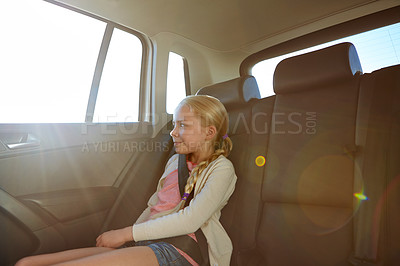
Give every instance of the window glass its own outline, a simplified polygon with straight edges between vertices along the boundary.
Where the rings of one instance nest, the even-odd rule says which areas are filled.
[[[167,102],[166,104],[167,108],[167,112],[171,114],[173,113],[176,107],[182,99],[186,97],[186,88],[184,66],[184,59],[179,55],[170,51],[169,56],[168,66],[167,87]]]
[[[115,28],[112,37],[108,51],[100,83],[94,114],[93,122],[133,122],[138,121],[139,99],[140,78],[141,70],[142,45],[140,40],[134,35],[124,31]]]
[[[279,62],[286,58],[331,46],[338,43],[346,42],[350,42],[355,45],[361,64],[364,73],[368,73],[381,68],[393,65],[400,64],[400,23],[395,24],[373,30],[344,38],[316,46],[291,53],[270,59],[259,62],[252,68],[252,74],[257,80],[260,90],[261,96],[266,97],[274,94],[273,89],[273,75],[275,68]]]
[[[0,1],[0,31],[2,35],[0,45],[0,93],[1,97],[0,112],[0,123],[36,123],[65,122],[84,122],[93,75],[106,24],[103,22],[44,1],[34,0],[21,0],[17,1]]]

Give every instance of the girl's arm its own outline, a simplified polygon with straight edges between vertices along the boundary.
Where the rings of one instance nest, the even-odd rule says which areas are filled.
[[[157,239],[188,234],[196,231],[214,214],[222,209],[233,192],[236,180],[236,176],[231,162],[227,160],[220,160],[208,169],[204,171],[208,178],[204,187],[196,197],[191,202],[189,206],[178,212],[139,224],[135,224],[132,229],[133,236],[136,241]]]

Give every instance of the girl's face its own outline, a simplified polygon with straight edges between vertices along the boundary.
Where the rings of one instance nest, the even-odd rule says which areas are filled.
[[[192,112],[188,106],[183,106],[175,111],[173,123],[174,127],[170,134],[173,138],[175,149],[178,154],[187,154],[191,155],[191,161],[194,162],[205,159],[208,156],[213,153],[213,151],[210,144],[213,137],[215,136],[216,130],[214,126],[204,127],[201,125],[201,121],[199,116]]]

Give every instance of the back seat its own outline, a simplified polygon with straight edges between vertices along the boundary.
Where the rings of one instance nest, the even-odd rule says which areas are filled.
[[[235,166],[235,171],[238,178],[235,191],[230,200],[228,205],[224,207],[221,221],[232,240],[235,255],[239,244],[234,241],[241,239],[239,235],[242,230],[250,230],[248,235],[254,235],[256,228],[254,219],[251,226],[243,227],[239,219],[235,218],[236,213],[250,218],[256,218],[253,214],[252,209],[242,207],[244,197],[249,202],[254,195],[255,202],[259,202],[261,174],[251,175],[251,168],[248,162],[252,159],[252,148],[249,148],[251,144],[250,139],[252,120],[252,103],[261,98],[257,83],[254,77],[250,76],[244,76],[232,80],[205,87],[199,90],[196,94],[210,95],[219,99],[225,106],[229,115],[229,136],[234,144],[234,147],[229,157]],[[250,175],[259,178],[259,180],[249,180]],[[234,260],[237,256],[232,257]],[[250,210],[248,214],[246,212]]]
[[[357,146],[357,153],[355,157],[356,166],[355,185],[355,192],[362,190],[369,200],[357,203],[356,209],[357,213],[354,220],[354,257],[372,260],[376,258],[384,265],[400,265],[400,244],[398,240],[400,235],[400,167],[399,163],[400,159],[400,65],[379,69],[369,74],[364,74],[361,81],[358,110],[356,142]]]
[[[234,149],[230,157],[235,166],[238,177],[237,187],[231,202],[223,211],[221,220],[231,237],[234,245],[232,265],[350,265],[349,260],[357,264],[357,257],[368,258],[371,253],[365,254],[362,245],[373,245],[370,239],[379,237],[381,250],[378,259],[390,265],[399,262],[398,225],[400,221],[399,178],[400,169],[396,162],[400,159],[399,123],[400,109],[395,103],[400,99],[400,67],[395,67],[364,75],[354,46],[348,42],[317,51],[284,60],[277,66],[274,76],[274,88],[276,96],[255,100],[257,85],[252,81],[252,86],[242,86],[253,77],[245,77],[203,88],[197,93],[213,95],[226,104],[230,117],[230,135],[234,143]],[[376,146],[386,159],[379,158],[379,166],[375,169],[371,161],[376,160]],[[362,202],[354,197],[355,192],[372,197]],[[261,155],[266,159],[265,165],[257,165],[254,160]],[[384,93],[379,105],[375,104],[376,96]],[[380,177],[368,175],[372,167]],[[393,106],[383,113],[382,108],[387,103]],[[253,95],[245,100],[237,95]],[[382,126],[378,133],[372,125]]]
[[[266,155],[267,161],[264,172],[262,188],[262,213],[259,218],[259,227],[256,238],[256,251],[262,265],[339,265],[346,261],[352,247],[352,225],[350,221],[353,213],[353,186],[354,166],[352,158],[345,152],[349,147],[355,147],[355,125],[358,95],[359,73],[362,71],[354,47],[349,44],[343,44],[285,60],[277,66],[274,76],[274,89],[276,94],[268,148]]]

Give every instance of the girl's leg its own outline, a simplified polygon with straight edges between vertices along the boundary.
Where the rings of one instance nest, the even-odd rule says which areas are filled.
[[[94,266],[106,266],[113,265],[128,266],[132,265],[149,266],[159,266],[158,261],[156,256],[152,249],[146,246],[139,246],[137,247],[132,247],[120,249],[113,250],[109,252],[100,253],[92,256],[79,258],[80,259],[72,260],[68,261],[57,264],[59,266],[77,265]]]
[[[26,266],[30,265],[34,266],[45,265],[50,265],[58,263],[77,259],[98,254],[112,251],[114,249],[102,247],[93,247],[89,248],[85,248],[69,250],[55,253],[45,254],[27,257],[20,260],[16,263],[16,266]]]

